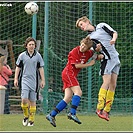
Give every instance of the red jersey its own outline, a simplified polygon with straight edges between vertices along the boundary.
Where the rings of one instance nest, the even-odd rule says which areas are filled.
[[[9,69],[5,66],[2,67],[2,70],[0,75],[0,85],[4,86],[4,85],[7,85],[8,83],[7,81],[9,81],[9,76],[11,76],[12,75],[12,70]],[[4,76],[2,77],[2,76]],[[5,77],[3,78],[3,77]],[[1,75],[2,75],[2,76]],[[5,78],[5,79],[4,79]]]
[[[81,69],[80,68],[76,68],[75,65],[76,64],[80,64],[78,63],[85,64],[93,55],[93,51],[91,50],[89,50],[85,52],[80,52],[80,46],[78,46],[76,47],[69,52],[68,57],[68,61],[66,65],[66,66],[62,72],[62,76],[63,84],[64,84],[63,89],[73,87],[71,86],[75,86],[79,85],[79,83],[77,79],[77,76]]]

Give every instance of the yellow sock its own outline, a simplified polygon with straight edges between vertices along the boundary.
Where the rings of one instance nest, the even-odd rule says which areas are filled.
[[[104,108],[105,100],[106,94],[107,92],[108,91],[102,88],[100,88],[98,96],[98,100],[97,109],[100,110]]]
[[[24,117],[29,117],[29,110],[28,106],[29,108],[28,104],[29,103],[25,104],[21,104],[21,107],[23,111]]]
[[[105,108],[103,109],[107,112],[110,112],[112,104],[113,104],[114,96],[115,92],[113,91],[108,90],[107,92],[106,101]]]
[[[30,121],[34,122],[36,110],[36,106],[30,106],[30,112],[29,121]]]

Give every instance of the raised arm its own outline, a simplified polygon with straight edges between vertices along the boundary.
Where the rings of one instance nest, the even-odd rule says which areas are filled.
[[[118,36],[117,32],[115,32],[114,31],[112,40],[110,40],[110,44],[112,45],[113,43],[114,45]]]

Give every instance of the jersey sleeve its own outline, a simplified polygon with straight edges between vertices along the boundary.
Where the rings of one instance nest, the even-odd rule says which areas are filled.
[[[113,33],[116,32],[115,30],[106,23],[100,23],[99,26],[112,37],[113,37]]]
[[[16,64],[16,66],[21,68],[22,66],[22,54],[20,54],[17,59]]]
[[[38,58],[39,56],[38,60],[39,58],[38,65],[39,63],[38,68],[45,66],[44,65],[44,61],[40,53],[37,54],[39,55]]]

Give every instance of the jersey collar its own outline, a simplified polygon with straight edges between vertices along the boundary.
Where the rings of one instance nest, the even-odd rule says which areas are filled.
[[[36,55],[37,51],[35,49],[34,52],[31,57],[27,50],[26,49],[26,54],[31,58]]]

